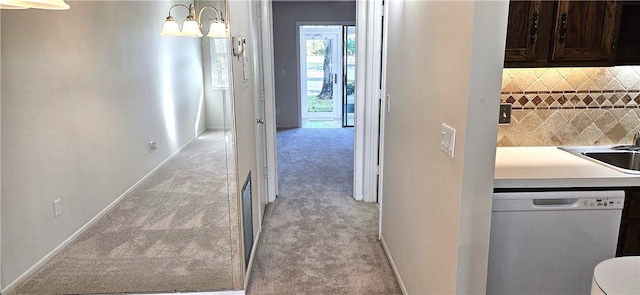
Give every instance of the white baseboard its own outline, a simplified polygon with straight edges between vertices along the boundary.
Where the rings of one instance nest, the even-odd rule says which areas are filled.
[[[400,287],[403,294],[407,295],[408,293],[404,284],[391,255],[389,251],[382,235],[380,235],[380,240],[386,255],[391,265],[392,269]]]
[[[204,292],[191,292],[181,293],[179,294],[198,295],[244,295],[246,294],[244,290],[239,290],[235,291],[224,291]],[[177,294],[174,292],[170,293],[157,293],[151,294],[147,293],[139,294],[132,294],[135,295],[152,295]]]
[[[188,145],[198,138],[198,136],[202,134],[202,131],[199,135],[190,140],[182,146],[179,149],[158,165],[137,182],[118,197],[105,208],[59,245],[41,259],[17,278],[0,291],[0,294],[10,294],[15,288],[48,262],[63,249],[70,244],[80,235],[120,202],[125,197],[145,181],[158,170],[164,166]]]
[[[257,248],[258,243],[261,235],[261,229],[259,229],[253,244],[250,256],[249,263],[247,267],[247,271],[245,276],[244,287],[245,291],[248,287],[248,284],[251,273],[252,268]]]

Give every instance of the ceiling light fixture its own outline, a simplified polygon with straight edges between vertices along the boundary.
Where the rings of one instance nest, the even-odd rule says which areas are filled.
[[[66,10],[71,7],[63,1],[65,0],[0,0],[0,9],[21,9],[34,8],[38,9],[59,10]]]
[[[201,29],[202,25],[201,21],[203,12],[208,9],[212,10],[216,13],[216,18],[212,20],[207,37],[225,37],[226,33],[226,25],[219,10],[210,5],[205,5],[198,11],[197,0],[194,0],[194,2],[188,6],[181,4],[174,4],[169,10],[169,14],[164,23],[161,35],[166,36],[202,37],[203,35]],[[171,15],[171,10],[176,7],[184,7],[190,12],[182,26],[182,30],[181,32],[176,21]],[[195,14],[197,10],[199,13]]]

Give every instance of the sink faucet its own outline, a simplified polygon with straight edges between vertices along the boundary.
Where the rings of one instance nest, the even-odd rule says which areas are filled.
[[[638,147],[640,147],[640,132],[637,132],[634,136],[633,142],[633,146]]]

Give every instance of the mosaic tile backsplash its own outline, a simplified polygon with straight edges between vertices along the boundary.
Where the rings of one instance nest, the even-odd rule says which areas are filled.
[[[573,145],[602,145],[627,144],[631,142],[635,133],[640,131],[640,66],[624,66],[624,67],[507,69],[503,70],[501,102],[512,104],[512,117],[510,125],[499,125],[497,146],[550,146]]]

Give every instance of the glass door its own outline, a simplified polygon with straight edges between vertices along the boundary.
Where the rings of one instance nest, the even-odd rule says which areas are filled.
[[[300,44],[301,108],[302,120],[320,120],[331,121],[337,119],[340,123],[343,85],[342,72],[342,26],[300,26]]]
[[[343,55],[343,66],[344,70],[343,77],[343,107],[342,105],[343,113],[343,127],[354,127],[355,117],[354,119],[355,107],[355,86],[356,52],[356,27],[352,25],[343,27],[343,36],[344,40]]]

